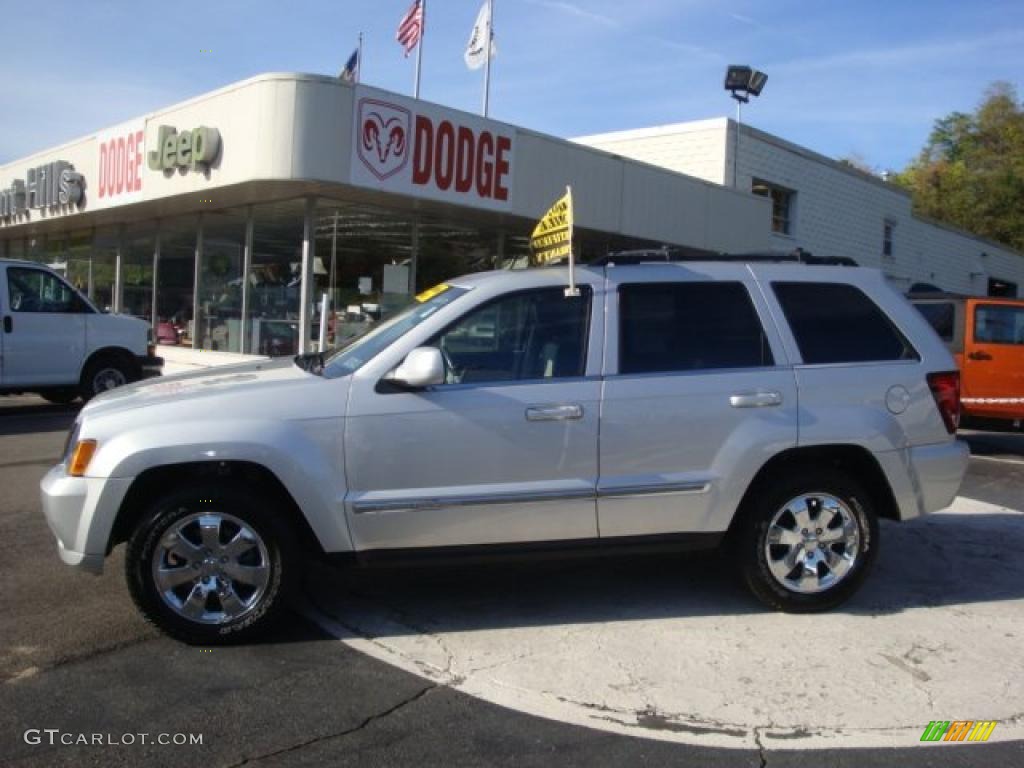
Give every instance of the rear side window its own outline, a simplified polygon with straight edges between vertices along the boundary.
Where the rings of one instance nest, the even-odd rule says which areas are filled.
[[[740,282],[688,282],[684,283],[654,283],[622,285],[619,290],[620,335],[619,352],[619,371],[624,374],[770,366],[774,364],[772,353],[747,289]]]
[[[851,285],[839,283],[776,282],[772,285],[799,348],[804,363],[813,364],[891,361],[918,359],[917,353],[903,335],[879,307],[860,289]]]
[[[977,306],[975,310],[975,341],[983,343],[991,343],[1024,345],[1024,308],[1005,305],[987,305],[983,304]]]
[[[954,336],[955,308],[953,303],[949,302],[927,303],[915,304],[915,306],[936,332],[944,341],[951,342]]]

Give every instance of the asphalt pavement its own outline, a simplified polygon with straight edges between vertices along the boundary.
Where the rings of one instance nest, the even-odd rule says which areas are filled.
[[[263,642],[241,647],[205,649],[184,646],[160,636],[137,617],[124,585],[122,551],[115,551],[101,577],[78,574],[60,564],[39,507],[37,482],[57,458],[75,411],[28,398],[0,398],[0,598],[0,766],[93,765],[441,765],[450,766],[653,765],[789,766],[808,765],[1024,765],[1024,741],[1001,741],[985,744],[908,745],[902,748],[791,749],[792,741],[757,742],[750,748],[707,747],[692,733],[688,743],[662,738],[684,726],[653,714],[645,719],[646,729],[604,729],[533,714],[520,705],[502,706],[436,673],[439,619],[405,613],[404,590],[417,590],[434,608],[456,603],[462,614],[475,609],[492,646],[511,657],[530,626],[523,603],[540,595],[541,579],[515,566],[349,574],[313,569],[307,579],[306,598],[284,628]],[[736,609],[746,598],[723,583],[728,568],[713,558],[551,562],[540,571],[544,579],[570,586],[552,591],[541,608],[547,626],[572,623],[587,585],[609,586],[614,578],[634,587],[668,582],[677,591],[692,592],[703,609],[692,620],[715,615],[709,596],[727,606],[722,632],[741,633],[764,612]],[[1024,435],[967,434],[975,455],[962,494],[987,505],[1019,510],[1024,502]],[[376,625],[345,626],[334,595],[351,595],[369,605],[371,619],[385,602],[388,620],[406,622],[400,635]],[[1023,613],[1021,591],[996,596],[984,590],[977,603],[998,602],[997,611]],[[580,658],[580,664],[618,664],[629,649],[610,647]],[[823,690],[831,701],[847,696],[840,666]],[[992,563],[969,559],[981,584]],[[1008,662],[1019,656],[1019,638],[1007,638]],[[869,604],[883,585],[872,579],[864,586]],[[935,713],[942,720],[985,714],[960,711]],[[394,637],[406,645],[402,663],[394,663]],[[664,620],[687,622],[682,602]],[[960,599],[938,604],[955,611],[972,601]],[[151,743],[200,737],[202,744]],[[1020,516],[1000,521],[1002,526],[1024,526]],[[723,685],[734,684],[727,666],[720,671]],[[621,602],[629,597],[619,589],[608,599]],[[566,653],[559,663],[573,667],[573,653]],[[989,691],[993,700],[1006,697],[1006,689]],[[1019,529],[1003,527],[1001,536],[1020,535]],[[614,609],[602,607],[596,618],[612,616]],[[968,654],[963,665],[981,662]],[[908,674],[907,695],[916,683]]]

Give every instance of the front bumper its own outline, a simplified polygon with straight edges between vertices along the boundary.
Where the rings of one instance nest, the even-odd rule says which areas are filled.
[[[131,482],[132,478],[105,478],[71,477],[66,474],[64,464],[53,467],[40,482],[42,508],[49,527],[57,541],[59,557],[66,564],[96,574],[101,573],[113,522]]]
[[[159,376],[161,375],[165,360],[161,357],[150,355],[136,356],[136,360],[140,370],[142,379],[146,379]]]

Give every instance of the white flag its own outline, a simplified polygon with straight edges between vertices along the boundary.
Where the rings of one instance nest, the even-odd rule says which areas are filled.
[[[490,3],[485,0],[479,12],[470,36],[464,56],[465,63],[469,69],[474,70],[481,68],[486,63],[486,41],[489,37],[491,41],[490,55],[493,59],[497,52],[491,28]]]

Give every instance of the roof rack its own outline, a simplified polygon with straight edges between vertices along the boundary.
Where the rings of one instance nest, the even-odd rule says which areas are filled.
[[[801,263],[809,265],[824,265],[858,267],[858,263],[850,257],[834,256],[815,256],[801,247],[789,252],[775,252],[771,251],[738,253],[698,254],[678,248],[663,247],[659,249],[644,249],[613,252],[588,262],[592,266],[643,264],[647,263],[717,261],[747,263],[754,262],[787,263]]]

